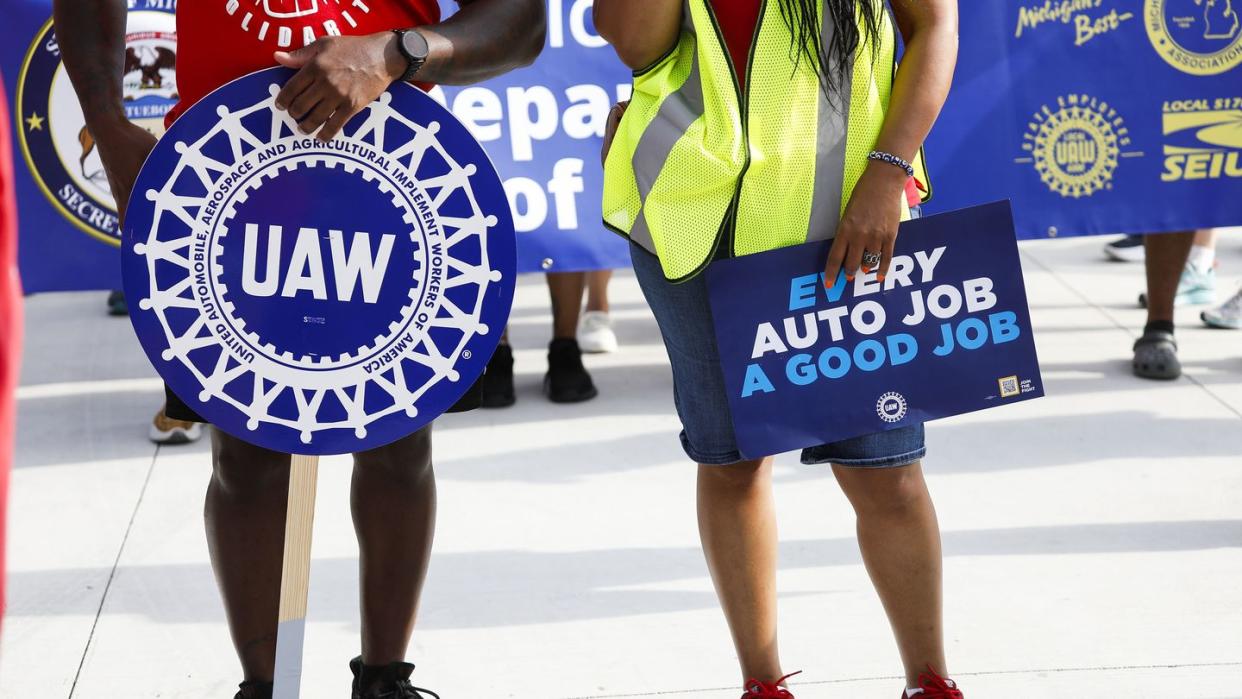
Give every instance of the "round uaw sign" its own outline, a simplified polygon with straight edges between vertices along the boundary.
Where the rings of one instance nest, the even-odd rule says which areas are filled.
[[[220,429],[256,444],[289,453],[322,454],[356,451],[386,444],[417,430],[449,408],[480,375],[498,343],[511,308],[515,278],[515,239],[510,211],[500,178],[480,145],[448,111],[415,87],[398,83],[356,117],[328,144],[301,133],[291,115],[274,107],[274,97],[293,71],[275,67],[228,83],[176,120],[145,164],[132,194],[122,241],[125,289],[135,330],[153,363],[178,396]]]

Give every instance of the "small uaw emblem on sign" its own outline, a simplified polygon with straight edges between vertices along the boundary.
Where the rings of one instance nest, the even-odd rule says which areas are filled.
[[[144,349],[174,391],[218,428],[256,444],[288,453],[323,454],[358,451],[390,443],[423,426],[454,404],[480,375],[498,343],[512,303],[515,278],[515,233],[502,183],[482,148],[447,110],[416,88],[398,83],[354,119],[328,144],[301,133],[291,115],[273,107],[273,98],[292,71],[276,68],[245,76],[213,92],[174,123],[143,167],[128,210],[123,239],[124,290],[133,303],[132,320]]]

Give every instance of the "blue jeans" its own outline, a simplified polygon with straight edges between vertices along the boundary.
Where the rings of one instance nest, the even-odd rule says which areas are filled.
[[[674,402],[683,427],[680,437],[685,453],[697,463],[712,465],[730,465],[744,460],[737,448],[720,361],[704,273],[678,285],[667,282],[656,256],[631,243],[631,255],[636,276],[658,323],[672,367]],[[921,423],[900,428],[804,449],[800,458],[804,464],[835,464],[854,467],[900,467],[919,461],[925,455],[924,428]]]

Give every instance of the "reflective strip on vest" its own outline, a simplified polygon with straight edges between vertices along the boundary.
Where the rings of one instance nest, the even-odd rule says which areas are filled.
[[[681,38],[670,54],[634,77],[634,96],[619,126],[605,164],[604,224],[659,256],[667,278],[678,282],[695,276],[715,257],[722,240],[731,245],[727,254],[742,255],[833,236],[850,193],[867,165],[866,157],[876,142],[891,92],[895,46],[894,26],[882,2],[877,2],[880,46],[864,41],[842,88],[829,97],[822,88],[814,64],[790,49],[791,36],[775,0],[765,0],[752,45],[745,116],[730,59],[708,0],[685,0]],[[834,29],[820,2],[824,43],[829,46]]]

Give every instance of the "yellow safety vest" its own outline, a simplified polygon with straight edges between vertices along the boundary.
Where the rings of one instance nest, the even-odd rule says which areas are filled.
[[[848,198],[862,173],[879,134],[888,105],[895,66],[896,32],[883,0],[858,0],[875,3],[880,26],[878,47],[868,40],[860,25],[860,44],[840,94],[827,97],[814,65],[791,46],[791,35],[775,0],[765,0],[752,43],[746,86],[739,85],[709,0],[685,0],[681,38],[666,57],[634,75],[634,94],[616,133],[605,162],[603,213],[605,225],[659,256],[666,278],[680,282],[696,276],[719,253],[737,256],[833,237]],[[834,30],[820,3],[825,46]]]

